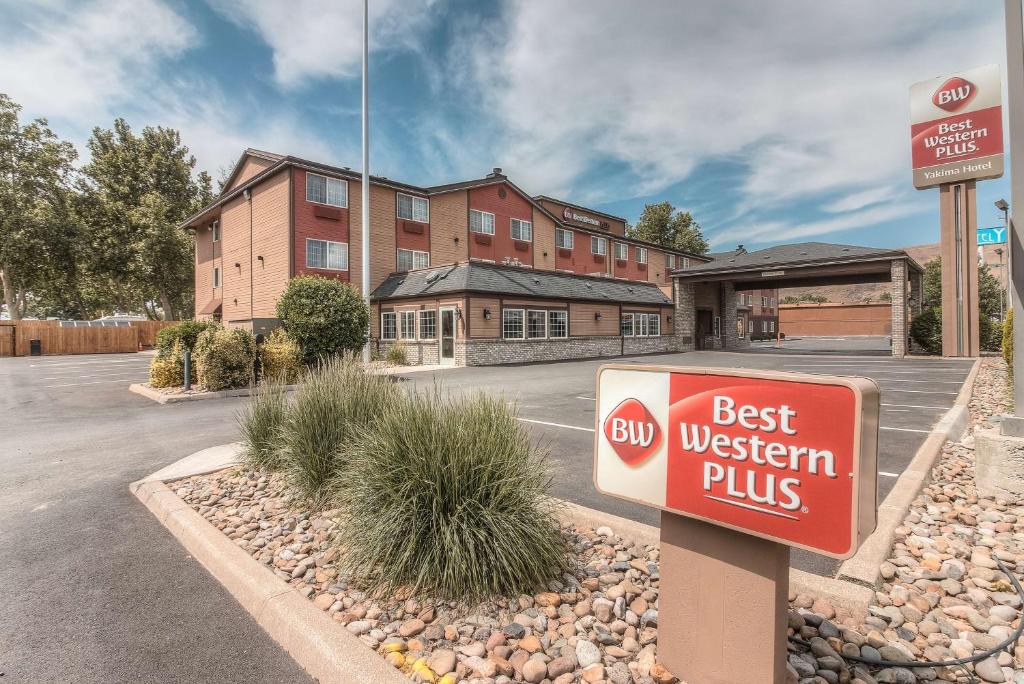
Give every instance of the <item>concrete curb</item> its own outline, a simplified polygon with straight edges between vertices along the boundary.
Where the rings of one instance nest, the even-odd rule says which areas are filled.
[[[250,396],[252,389],[248,388],[210,392],[201,391],[194,394],[170,394],[164,393],[140,383],[129,384],[129,391],[138,394],[161,404],[168,404],[234,397],[245,397]],[[285,390],[292,391],[299,385],[286,385]]]
[[[362,684],[369,681],[387,684],[408,684],[409,680],[351,633],[239,547],[190,507],[161,481],[144,479],[131,484],[129,489],[206,569],[219,581],[266,632],[312,677],[321,683]]]
[[[935,425],[932,431],[878,509],[876,530],[865,540],[857,554],[842,563],[837,574],[839,580],[860,585],[873,590],[881,585],[880,565],[887,558],[895,536],[895,530],[902,522],[911,504],[930,478],[932,469],[946,441],[958,441],[968,428],[970,420],[969,403],[982,360],[977,357],[952,406]]]

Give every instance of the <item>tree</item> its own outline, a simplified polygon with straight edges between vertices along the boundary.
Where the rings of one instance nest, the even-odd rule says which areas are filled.
[[[91,259],[96,270],[116,293],[119,307],[140,309],[155,318],[152,302],[159,302],[165,319],[186,315],[192,310],[193,254],[193,237],[176,227],[185,219],[213,199],[211,177],[204,172],[194,175],[196,160],[182,143],[177,130],[160,127],[147,127],[137,136],[124,119],[116,119],[112,130],[95,128],[88,142],[91,158],[82,171],[78,210],[87,229]]]
[[[23,126],[19,120],[20,106],[6,95],[0,92],[0,276],[5,304],[10,318],[21,319],[32,304],[32,292],[46,288],[48,276],[59,277],[62,283],[74,275],[74,267],[69,274],[69,262],[73,264],[73,253],[67,249],[73,242],[73,223],[68,210],[68,191],[76,154],[72,144],[59,139],[44,119],[37,119]]]
[[[690,212],[677,211],[670,202],[664,202],[646,205],[637,224],[627,228],[628,236],[663,246],[695,254],[704,254],[709,250],[709,246],[702,233],[702,229]]]
[[[369,308],[362,296],[352,287],[339,281],[318,276],[300,276],[292,279],[277,304],[276,311],[286,332],[300,345],[305,362],[312,363],[323,357],[327,357],[348,351],[356,352],[366,344],[369,326]]]
[[[986,264],[979,264],[978,271],[979,329],[980,344],[984,351],[997,351],[1001,344],[1001,329],[996,321],[1000,313],[1000,300],[1002,296],[1002,288],[997,278],[993,276]],[[936,257],[926,263],[923,279],[922,306],[924,312],[932,312],[935,316],[927,319],[927,335],[932,341],[930,345],[924,344],[915,337],[925,348],[935,347],[934,339],[938,339],[941,348],[941,337],[934,338],[933,326],[939,326],[939,335],[941,336],[942,300],[941,257]],[[925,330],[925,324],[922,323],[921,331]],[[915,336],[912,324],[911,335]],[[923,331],[922,338],[926,336]]]
[[[824,303],[828,302],[828,298],[825,296],[812,293],[802,293],[797,296],[789,295],[781,299],[780,304],[815,303]]]

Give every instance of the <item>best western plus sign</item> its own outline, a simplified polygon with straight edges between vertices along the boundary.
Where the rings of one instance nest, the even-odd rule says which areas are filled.
[[[782,543],[841,558],[851,556],[875,524],[878,390],[870,380],[795,374],[609,366],[599,372],[595,484],[600,491]]]

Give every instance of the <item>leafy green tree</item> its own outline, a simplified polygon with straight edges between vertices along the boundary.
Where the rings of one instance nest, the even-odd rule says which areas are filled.
[[[1002,330],[997,321],[1000,311],[1001,285],[985,263],[978,266],[979,334],[981,347],[985,351],[998,351],[1002,341]],[[926,263],[923,281],[922,305],[925,313],[932,312],[935,318],[928,317],[925,323],[920,324],[921,338],[931,340],[927,345],[917,337],[913,337],[924,347],[932,351],[938,343],[937,354],[941,349],[942,286],[941,277],[941,258],[937,257]],[[914,336],[914,327],[912,322],[911,334]],[[938,333],[933,329],[938,325]]]
[[[367,341],[369,328],[369,308],[362,296],[352,287],[339,281],[318,276],[301,276],[292,279],[277,304],[276,310],[285,331],[299,344],[305,363],[312,363],[323,357],[328,357],[348,351],[355,352],[362,348]]]
[[[670,202],[664,202],[646,205],[637,224],[628,227],[627,234],[631,237],[667,247],[696,254],[704,254],[709,250],[709,246],[703,235],[701,228],[690,212],[677,211]]]

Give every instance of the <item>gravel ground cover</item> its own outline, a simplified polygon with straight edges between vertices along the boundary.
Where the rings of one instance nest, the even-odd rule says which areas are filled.
[[[578,556],[579,566],[540,593],[471,606],[405,597],[375,597],[350,584],[337,564],[339,551],[331,542],[339,510],[308,512],[293,504],[280,478],[239,468],[169,483],[172,490],[231,539],[414,680],[481,684],[601,682],[650,684],[678,681],[657,662],[659,552],[656,546],[631,544],[606,527],[591,529],[564,528]],[[1019,622],[1020,599],[994,559],[998,558],[1019,576],[1024,570],[1024,504],[978,497],[973,485],[973,439],[968,435],[961,443],[947,444],[933,472],[933,478],[914,502],[897,534],[891,556],[882,566],[884,581],[866,618],[851,615],[814,596],[790,594],[789,632],[806,645],[791,643],[789,681],[801,684],[915,684],[919,682],[1024,682],[1024,638],[975,665],[915,669],[858,664],[853,657],[894,662],[912,660],[939,661],[982,653],[1012,635]],[[1000,359],[985,359],[970,404],[973,424],[986,425],[1007,407],[1006,367]]]

